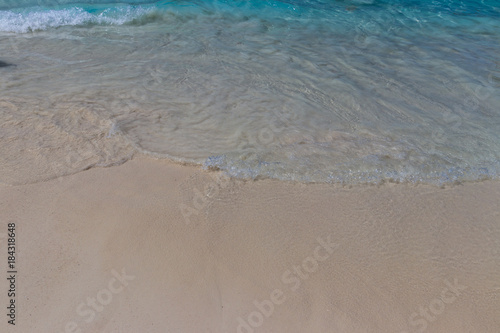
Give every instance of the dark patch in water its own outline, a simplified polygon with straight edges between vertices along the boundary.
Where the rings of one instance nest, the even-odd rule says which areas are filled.
[[[3,67],[15,66],[12,64],[1,61],[0,62],[0,68]]]

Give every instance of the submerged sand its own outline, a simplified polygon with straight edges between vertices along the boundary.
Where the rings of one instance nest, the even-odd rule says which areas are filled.
[[[2,224],[0,233],[1,268],[5,271],[7,223],[16,223],[18,273],[16,302],[17,306],[16,326],[7,324],[7,281],[4,277],[0,283],[3,313],[0,325],[2,332],[287,332],[500,332],[500,181],[486,181],[443,188],[398,184],[346,187],[321,184],[297,184],[270,180],[252,181],[227,180],[218,173],[141,157],[116,167],[95,169],[37,184],[0,187],[0,213]]]

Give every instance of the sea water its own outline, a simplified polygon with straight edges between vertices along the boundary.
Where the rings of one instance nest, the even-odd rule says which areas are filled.
[[[224,171],[231,176],[250,179],[269,178],[306,182],[353,183],[410,182],[438,184],[499,178],[500,172],[500,0],[317,0],[243,1],[239,0],[145,1],[0,0],[0,183],[19,184],[40,181],[96,167],[120,164],[139,153]]]

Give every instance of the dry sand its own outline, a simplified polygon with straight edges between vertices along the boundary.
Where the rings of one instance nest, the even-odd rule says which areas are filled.
[[[215,177],[217,173],[146,158],[137,158],[121,166],[91,170],[41,183],[0,188],[0,234],[1,268],[6,276],[7,249],[5,235],[8,222],[15,222],[17,231],[16,326],[7,324],[8,281],[2,277],[0,288],[2,310],[0,332],[128,332],[427,332],[500,332],[500,181],[488,181],[455,186],[444,189],[428,186],[395,185],[343,187],[327,185],[305,185],[266,180],[244,182]]]

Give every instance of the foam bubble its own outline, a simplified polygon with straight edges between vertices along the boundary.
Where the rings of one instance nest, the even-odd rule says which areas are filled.
[[[72,7],[61,9],[52,9],[40,10],[40,8],[26,9],[18,11],[0,11],[0,31],[22,33],[45,30],[64,26],[77,26],[97,24],[104,25],[122,25],[147,14],[153,12],[152,8],[147,8],[127,6],[108,8],[101,11],[90,12],[80,7]]]

